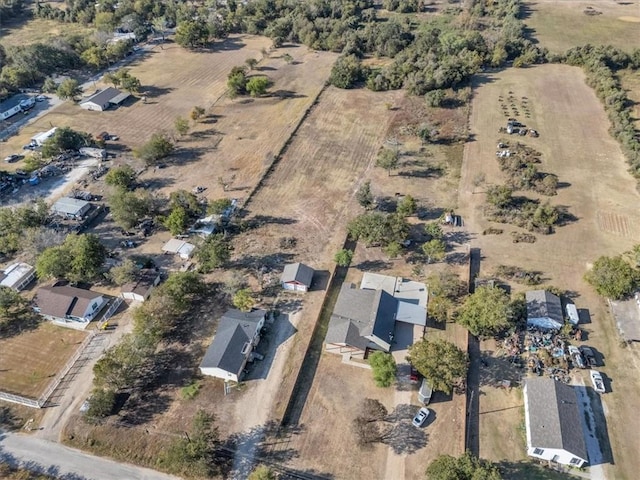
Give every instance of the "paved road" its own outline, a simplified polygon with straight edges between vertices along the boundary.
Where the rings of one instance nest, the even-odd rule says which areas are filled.
[[[78,450],[72,449],[55,443],[25,435],[0,432],[0,462],[5,462],[14,466],[22,466],[33,471],[38,471],[71,480],[179,480],[176,477],[140,467],[86,454]]]

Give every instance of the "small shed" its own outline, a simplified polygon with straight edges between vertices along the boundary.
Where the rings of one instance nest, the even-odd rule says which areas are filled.
[[[42,132],[36,135],[31,139],[34,144],[38,146],[42,146],[46,141],[47,140],[53,136],[57,130],[57,127],[54,127],[49,130],[45,132]]]
[[[566,305],[566,311],[567,317],[570,323],[574,325],[578,325],[579,321],[579,316],[578,311],[575,305],[571,303]]]
[[[8,266],[4,271],[0,273],[0,286],[7,287],[17,291],[21,291],[35,279],[35,270],[32,266],[25,263],[15,263]]]
[[[154,270],[143,270],[140,274],[139,278],[134,282],[121,286],[121,296],[123,299],[143,302],[149,297],[153,289],[160,283],[161,279],[160,273]]]
[[[545,290],[526,291],[527,317],[527,325],[536,327],[545,330],[560,329],[564,323],[563,311],[560,298],[557,296]]]
[[[282,286],[285,290],[307,292],[311,286],[314,273],[314,269],[302,263],[287,264],[281,276],[281,282]]]
[[[51,209],[53,214],[68,218],[77,219],[82,218],[91,208],[91,203],[83,200],[67,197],[63,197],[54,203]]]
[[[192,254],[195,247],[194,245],[179,239],[171,239],[162,247],[162,251],[166,253],[178,254],[181,258],[186,260],[190,258]]]

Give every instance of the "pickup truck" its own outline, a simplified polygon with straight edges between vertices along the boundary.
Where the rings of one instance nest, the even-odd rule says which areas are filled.
[[[601,373],[595,370],[590,370],[590,375],[594,390],[599,393],[605,393],[606,391],[603,379]]]

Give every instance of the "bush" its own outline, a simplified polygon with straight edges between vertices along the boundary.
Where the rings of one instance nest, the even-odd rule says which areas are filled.
[[[359,60],[355,55],[346,55],[338,58],[333,67],[329,79],[329,83],[339,88],[346,89],[355,87],[357,83],[363,80],[366,76]]]
[[[377,351],[369,355],[369,362],[373,372],[374,381],[378,387],[389,387],[395,381],[396,369],[396,363],[392,355],[387,353]]]
[[[148,142],[137,149],[134,150],[134,156],[145,162],[148,165],[152,165],[167,157],[172,154],[174,150],[174,145],[165,134],[153,134],[151,138]]]
[[[622,299],[628,297],[638,288],[640,281],[640,277],[639,272],[635,269],[620,256],[612,257],[603,256],[595,261],[591,270],[585,274],[585,280],[601,295],[616,300]]]
[[[89,400],[89,407],[86,412],[86,416],[92,419],[101,419],[111,415],[114,411],[116,395],[114,390],[110,389],[95,388],[92,393],[91,397]]]

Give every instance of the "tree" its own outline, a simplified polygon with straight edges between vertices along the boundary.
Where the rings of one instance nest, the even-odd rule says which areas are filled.
[[[227,198],[219,198],[208,204],[207,211],[209,214],[220,215],[222,214],[230,208],[231,208],[233,204],[231,200]]]
[[[612,257],[602,256],[595,261],[590,271],[586,273],[584,279],[601,295],[616,300],[622,299],[628,297],[637,289],[640,282],[640,276],[637,270],[635,269],[621,256]]]
[[[128,230],[134,227],[145,217],[152,213],[153,209],[153,200],[147,192],[140,190],[133,192],[118,188],[109,198],[109,206],[111,214],[116,224],[124,230]]]
[[[396,369],[396,363],[392,355],[384,352],[374,352],[369,357],[369,362],[373,372],[374,381],[378,387],[389,387],[395,381]]]
[[[120,85],[122,88],[130,93],[136,93],[140,90],[141,84],[139,79],[128,74],[122,78],[121,77]]]
[[[62,100],[70,99],[74,101],[82,94],[82,90],[77,80],[68,78],[63,80],[57,88],[56,93]]]
[[[130,165],[123,165],[121,166],[110,169],[105,176],[105,183],[111,186],[128,190],[132,189],[135,185],[136,181],[136,173]]]
[[[189,225],[190,221],[189,216],[187,212],[183,206],[177,206],[172,209],[170,213],[163,221],[163,225],[170,231],[172,235],[176,235],[183,234],[187,229]]]
[[[244,66],[234,66],[228,75],[227,86],[229,90],[229,94],[231,98],[235,98],[236,96],[245,94],[246,92],[247,80],[245,68]]]
[[[108,275],[110,280],[116,285],[121,286],[135,281],[138,273],[138,269],[134,261],[130,259],[125,259],[122,264],[115,266],[111,268]]]
[[[396,214],[385,215],[379,212],[373,212],[360,215],[352,220],[347,226],[347,230],[351,238],[355,240],[363,239],[367,245],[380,245],[384,246],[394,242],[404,243],[409,232],[409,225],[406,219]]]
[[[189,130],[190,126],[188,120],[182,117],[178,116],[175,120],[174,122],[174,126],[177,133],[181,136],[183,136],[187,134]]]
[[[512,189],[505,185],[501,185],[497,186],[492,186],[487,189],[487,202],[492,205],[498,208],[504,208],[508,206],[512,203],[513,199],[512,197],[513,193]]]
[[[467,355],[454,344],[442,339],[434,340],[422,340],[415,343],[409,348],[407,360],[427,379],[434,389],[450,394],[455,386],[460,384],[466,376],[467,370]]]
[[[455,307],[455,302],[466,293],[466,288],[464,284],[456,274],[449,269],[432,274],[427,280],[430,299],[428,303],[428,315],[433,319],[440,322],[445,322],[452,319],[452,315]]]
[[[179,23],[176,30],[175,40],[180,46],[193,48],[197,45],[204,45],[207,43],[209,36],[209,31],[204,21],[199,19],[197,20],[186,20]]]
[[[348,249],[341,249],[334,255],[334,260],[338,266],[343,267],[348,267],[352,260],[354,252]]]
[[[353,428],[359,445],[365,447],[369,446],[374,443],[380,442],[384,440],[391,430],[389,427],[382,427],[382,423],[386,421],[388,416],[388,411],[381,402],[375,399],[365,398],[358,410],[360,414],[353,420]]]
[[[5,336],[14,331],[21,331],[29,327],[37,325],[39,318],[30,306],[28,301],[17,292],[5,286],[0,286],[0,338]]]
[[[152,21],[152,27],[155,32],[161,35],[162,42],[166,41],[165,40],[166,26],[167,26],[166,19],[163,17],[155,17]]]
[[[42,252],[36,263],[36,271],[39,278],[64,278],[73,282],[88,282],[99,277],[102,266],[106,257],[106,249],[100,242],[98,236],[91,234],[75,235],[69,234],[62,245],[48,248]]]
[[[422,251],[426,258],[426,262],[429,263],[441,261],[444,259],[446,252],[446,244],[443,240],[439,239],[432,239],[422,245]]]
[[[177,439],[164,451],[159,460],[160,465],[172,473],[184,476],[210,478],[216,475],[217,471],[213,462],[216,457],[215,450],[218,440],[218,430],[214,425],[215,417],[199,409],[194,418],[189,435]]]
[[[508,328],[513,324],[514,317],[509,297],[503,289],[484,286],[476,288],[474,293],[467,298],[461,307],[457,319],[459,323],[467,328],[471,334],[478,337],[485,338],[496,335]]]
[[[265,94],[270,83],[269,79],[265,76],[254,76],[249,79],[246,84],[246,89],[249,94],[253,97],[261,96]]]
[[[449,455],[441,455],[431,462],[426,471],[426,476],[427,480],[501,480],[502,478],[497,467],[488,461],[477,458],[471,452],[467,451],[461,456],[456,458]]]
[[[246,288],[237,291],[232,300],[233,305],[238,309],[242,311],[248,312],[252,309],[255,304],[255,301],[253,297],[250,289]]]
[[[388,171],[388,176],[392,175],[391,174],[391,170],[398,168],[399,158],[398,152],[394,150],[383,148],[378,155],[375,165]]]
[[[359,204],[366,209],[370,209],[373,204],[373,197],[370,186],[371,182],[367,181],[356,191],[356,198]]]
[[[112,414],[115,406],[116,394],[113,389],[94,388],[89,401],[89,407],[85,414],[90,419],[95,421],[106,417]]]
[[[254,70],[258,63],[258,60],[254,58],[248,58],[245,62],[245,63],[249,69],[250,70]]]
[[[330,75],[329,83],[339,88],[346,89],[352,88],[359,82],[366,78],[366,73],[363,69],[360,60],[354,55],[342,55],[335,62]]]
[[[425,99],[428,106],[433,107],[441,107],[446,97],[445,91],[441,89],[437,89],[428,92],[425,95]]]
[[[276,474],[271,468],[265,465],[260,465],[251,472],[247,478],[247,480],[277,480]]]
[[[145,144],[137,149],[134,150],[134,155],[138,158],[142,160],[148,165],[152,165],[172,154],[174,150],[174,144],[163,134],[157,134],[152,135],[151,139]]]
[[[425,225],[425,232],[429,237],[430,240],[435,239],[441,239],[445,236],[441,226],[436,222],[430,222]]]
[[[41,152],[43,158],[49,158],[65,152],[67,151],[78,150],[83,147],[89,147],[94,145],[94,139],[87,133],[74,130],[68,127],[58,127],[52,137],[46,140],[42,147]]]
[[[390,259],[394,259],[398,257],[402,254],[403,248],[400,243],[396,241],[392,241],[382,248],[384,252]]]
[[[406,217],[414,215],[417,209],[417,204],[415,199],[411,195],[407,195],[401,199],[397,206],[397,213],[402,216]]]
[[[53,78],[49,77],[47,77],[44,81],[42,88],[42,91],[49,94],[56,93],[58,86],[58,85]]]
[[[195,256],[199,263],[199,270],[203,273],[209,272],[216,268],[222,267],[230,259],[232,248],[230,244],[223,234],[213,234],[208,236],[204,243],[196,250]]]
[[[194,106],[190,114],[190,118],[195,122],[196,122],[205,114],[205,110],[203,107],[195,106]]]

